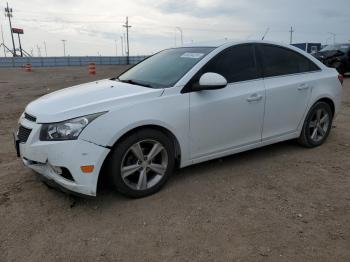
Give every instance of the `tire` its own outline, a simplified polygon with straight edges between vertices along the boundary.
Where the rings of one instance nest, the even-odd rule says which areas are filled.
[[[298,143],[305,147],[310,148],[316,147],[322,145],[326,140],[330,132],[332,126],[333,116],[332,111],[328,103],[322,102],[318,102],[313,105],[308,114],[304,122],[303,126],[302,131],[298,139]]]
[[[165,183],[173,171],[175,163],[174,144],[168,136],[158,130],[150,129],[142,129],[125,138],[114,147],[111,153],[111,157],[109,163],[109,173],[112,180],[112,183],[117,191],[126,196],[136,198],[144,197],[158,192]]]

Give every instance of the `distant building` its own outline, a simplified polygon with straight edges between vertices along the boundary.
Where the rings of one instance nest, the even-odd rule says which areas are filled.
[[[314,53],[320,51],[322,46],[321,43],[295,43],[297,44],[292,44],[292,45],[301,49],[302,50],[307,52],[308,53]]]

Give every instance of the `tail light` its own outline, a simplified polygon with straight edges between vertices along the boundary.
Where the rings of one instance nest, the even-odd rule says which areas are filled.
[[[338,77],[339,80],[342,85],[343,85],[344,78],[343,75],[339,74]]]

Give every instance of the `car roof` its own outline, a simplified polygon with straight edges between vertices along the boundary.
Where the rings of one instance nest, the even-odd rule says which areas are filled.
[[[311,60],[321,68],[325,69],[325,65],[318,60],[316,58],[297,47],[293,46],[293,45],[281,43],[273,41],[259,40],[237,40],[233,41],[225,40],[221,40],[216,41],[204,42],[198,43],[194,43],[182,46],[185,47],[211,47],[217,49],[224,49],[234,45],[243,44],[256,43],[265,44],[269,44],[278,46],[293,50],[305,56]]]
[[[200,42],[192,43],[183,45],[183,47],[211,47],[216,48],[222,46],[228,46],[240,44],[251,43],[261,43],[270,44],[288,47],[291,47],[291,45],[285,45],[287,44],[272,41],[260,40],[213,40],[215,41]]]

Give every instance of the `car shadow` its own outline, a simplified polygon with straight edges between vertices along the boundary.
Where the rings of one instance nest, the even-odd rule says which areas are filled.
[[[216,159],[204,162],[180,169],[177,170],[174,175],[174,179],[171,179],[167,185],[168,186],[172,184],[181,183],[191,178],[192,175],[201,176],[201,174],[210,172],[211,171],[218,171],[225,170],[229,168],[234,169],[240,165],[244,164],[251,165],[255,162],[267,160],[273,156],[284,155],[289,154],[292,152],[300,150],[301,146],[297,144],[293,139],[289,141],[285,141],[271,145],[265,146],[260,148],[254,149],[239,153]]]
[[[173,176],[169,180],[163,189],[164,190],[170,189],[173,187],[180,186],[194,179],[205,179],[205,176],[215,171],[216,173],[230,168],[232,170],[243,164],[251,165],[257,162],[267,160],[274,156],[284,155],[296,152],[303,149],[293,140],[290,140],[256,149],[251,150],[221,158],[204,162],[180,169],[176,169]],[[113,203],[113,205],[127,201],[137,201],[137,199],[128,198],[114,191],[106,181],[99,185],[97,197],[93,198],[88,198],[78,197],[73,195],[67,196],[67,194],[62,193],[62,197],[66,197],[70,204],[71,208],[82,206],[93,208],[97,206],[107,206]],[[162,191],[145,198],[159,197]]]

